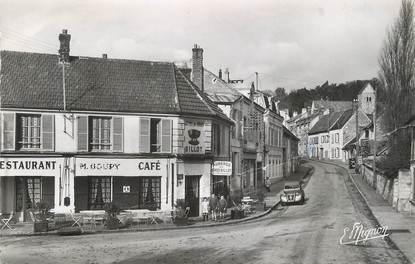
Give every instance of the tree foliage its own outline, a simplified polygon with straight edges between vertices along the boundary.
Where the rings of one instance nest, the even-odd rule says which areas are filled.
[[[311,105],[312,101],[319,100],[344,101],[353,101],[357,96],[360,90],[370,81],[368,80],[358,80],[340,84],[329,84],[327,80],[323,85],[315,87],[314,89],[308,89],[304,88],[292,91],[287,95],[284,88],[278,88],[275,90],[273,100],[276,101],[280,101],[280,108],[286,108],[291,109],[298,112],[301,112],[301,109]]]
[[[380,72],[379,70],[380,90],[384,93],[383,100],[385,110],[383,126],[383,130],[390,133],[388,138],[388,142],[390,149],[389,153],[382,163],[388,163],[389,169],[395,168],[390,173],[396,173],[399,168],[405,168],[409,167],[410,149],[410,139],[408,131],[400,130],[404,125],[406,121],[414,114],[415,104],[415,37],[414,14],[414,5],[412,1],[408,0],[402,0],[402,4],[398,18],[387,32],[387,35],[379,56]]]

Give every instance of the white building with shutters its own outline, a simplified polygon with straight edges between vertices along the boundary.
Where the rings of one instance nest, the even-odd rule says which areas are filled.
[[[229,133],[232,121],[171,63],[129,60],[109,59],[106,55],[101,58],[69,56],[70,36],[65,29],[59,37],[61,44],[59,55],[1,51],[1,71],[2,81],[0,85],[1,98],[0,119],[0,210],[4,213],[16,212],[18,221],[28,221],[28,212],[39,200],[51,203],[56,212],[62,212],[101,209],[106,202],[117,201],[123,209],[173,209],[177,199],[183,199],[191,209],[190,216],[200,216],[202,198],[210,195],[213,183],[212,166],[214,160],[229,160]]]

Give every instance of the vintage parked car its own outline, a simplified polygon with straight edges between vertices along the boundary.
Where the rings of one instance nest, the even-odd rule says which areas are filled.
[[[305,194],[300,182],[298,181],[289,181],[284,184],[284,187],[283,194],[281,194],[280,198],[282,205],[285,205],[289,203],[295,203],[304,204],[305,200]]]

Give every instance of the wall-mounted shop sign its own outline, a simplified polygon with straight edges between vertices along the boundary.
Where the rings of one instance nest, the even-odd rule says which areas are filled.
[[[103,159],[95,158],[76,158],[76,176],[100,176],[104,175],[111,176],[161,176],[167,174],[167,161],[160,159],[109,159],[101,158]]]
[[[60,166],[63,161],[59,159],[47,158],[42,159],[38,158],[0,158],[0,176],[37,176],[35,175],[44,176],[55,176],[59,175],[59,169],[63,166]]]
[[[203,121],[193,120],[185,120],[185,127],[184,136],[185,140],[183,145],[185,154],[204,154],[205,152],[205,138],[204,123]]]
[[[228,161],[215,161],[213,165],[212,166],[212,173],[213,175],[217,175],[228,176],[232,174],[232,162]]]

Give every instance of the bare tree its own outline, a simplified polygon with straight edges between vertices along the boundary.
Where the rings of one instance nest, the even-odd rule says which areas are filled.
[[[407,120],[414,114],[415,106],[415,36],[414,13],[414,3],[410,0],[402,0],[402,4],[398,18],[387,32],[387,36],[382,49],[380,53],[379,60],[380,67],[379,76],[384,95],[384,103],[385,109],[383,126],[383,130],[390,133],[389,139],[390,153],[389,161],[394,160],[399,152],[401,154],[396,164],[388,164],[396,168],[409,166],[409,157],[403,156],[403,153],[409,153],[410,139],[405,130],[401,130]]]

